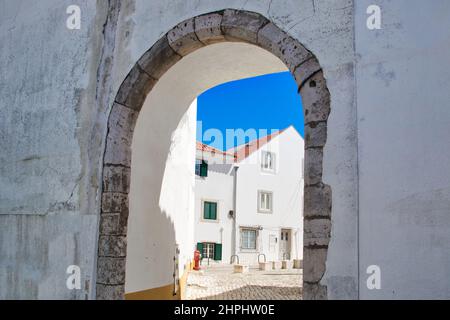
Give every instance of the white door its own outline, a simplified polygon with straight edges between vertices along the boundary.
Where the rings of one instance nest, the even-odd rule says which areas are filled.
[[[291,244],[290,246],[291,240],[291,233],[289,229],[281,229],[280,236],[280,254],[279,259],[282,260],[290,260]]]

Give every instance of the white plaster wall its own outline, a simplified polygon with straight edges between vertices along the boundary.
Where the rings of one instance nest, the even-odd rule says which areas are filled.
[[[96,77],[102,42],[102,25],[106,18],[106,3],[90,1],[78,1],[83,14],[83,29],[76,31],[68,30],[65,26],[67,1],[52,0],[32,1],[23,0],[13,1],[1,0],[0,6],[0,218],[0,299],[84,299],[92,297],[95,291],[95,263],[99,208],[97,193],[101,184],[99,163],[102,153],[102,143],[97,134],[105,127],[108,107],[95,108]],[[68,290],[66,286],[66,270],[69,265],[77,265],[81,267],[82,290]]]
[[[154,134],[146,124],[145,113],[140,117],[136,127],[132,148],[133,154],[130,196],[130,214],[128,224],[128,239],[126,266],[126,294],[152,288],[161,287],[173,283],[173,273],[175,269],[174,257],[178,257],[178,270],[180,277],[191,258],[191,250],[193,243],[193,220],[194,200],[192,196],[192,191],[194,187],[194,177],[192,165],[195,159],[196,103],[194,101],[181,119],[177,127],[171,135],[170,146],[162,176],[162,180],[157,180],[151,169],[150,160],[156,150],[150,142],[155,140],[148,137]],[[178,246],[180,253],[176,252]]]
[[[242,263],[249,263],[253,264],[257,262],[257,253],[247,253],[240,248],[240,226],[260,226],[264,229],[259,232],[259,243],[258,248],[260,252],[265,254],[268,260],[279,260],[280,228],[292,229],[291,244],[291,258],[303,258],[302,249],[295,252],[295,248],[303,248],[303,175],[301,166],[304,153],[304,146],[303,139],[293,127],[289,127],[282,133],[253,153],[244,160],[238,163],[237,193],[236,226],[237,252]],[[273,191],[273,213],[258,213],[257,196],[258,190]],[[276,153],[276,174],[266,173],[261,171],[260,159],[262,151],[270,151]],[[277,239],[276,248],[272,254],[269,250],[269,238],[270,234],[276,235]],[[297,230],[297,237],[292,237]],[[297,243],[293,242],[296,238]]]
[[[448,157],[449,45],[449,9],[447,0],[423,1],[416,0],[376,1],[382,7],[383,31],[370,31],[365,28],[367,0],[281,0],[123,1],[116,33],[103,38],[103,26],[106,20],[107,1],[79,1],[82,11],[82,30],[69,32],[65,27],[67,1],[45,0],[37,1],[0,1],[0,34],[2,46],[0,53],[0,144],[1,148],[0,209],[0,266],[0,297],[39,298],[93,298],[95,271],[97,221],[100,207],[101,165],[108,112],[118,88],[135,62],[161,36],[180,21],[204,13],[227,8],[245,9],[263,14],[301,42],[317,56],[324,70],[331,96],[331,112],[328,124],[328,139],[324,151],[324,182],[330,184],[333,192],[332,235],[327,262],[327,273],[323,279],[330,298],[357,298],[359,289],[362,297],[411,298],[449,297],[448,208]],[[230,55],[228,65],[223,59],[211,73],[180,73],[172,85],[187,96],[180,105],[186,108],[198,93],[210,86],[242,77],[277,71],[266,62],[255,72],[259,59],[246,56],[247,65],[233,60],[237,55]],[[68,291],[65,286],[65,269],[70,264],[80,264],[83,280],[91,281],[90,290]],[[365,266],[378,262],[383,270],[383,290],[367,291],[365,287]],[[164,169],[170,137],[185,112],[167,116],[178,120],[166,122],[169,130],[159,132],[166,142],[159,164]],[[111,69],[99,67],[104,47],[112,52]],[[211,64],[216,54],[222,59],[221,52],[211,52],[202,59]],[[104,68],[108,71],[105,83],[99,75]],[[168,99],[164,106],[170,109],[175,100]],[[181,81],[184,74],[192,84]],[[358,225],[361,242],[358,250]],[[175,91],[167,90],[165,98]],[[359,157],[360,181],[357,174]],[[358,208],[361,214],[358,224]]]
[[[360,209],[360,297],[364,299],[391,299],[450,298],[450,160],[450,90],[450,65],[448,61],[450,50],[450,2],[444,1],[400,1],[378,1],[383,13],[382,30],[372,32],[362,27],[356,27],[357,76],[358,123]],[[381,290],[369,290],[366,285],[366,268],[373,263],[381,268]],[[363,26],[365,22],[365,9],[372,1],[356,1],[356,26]]]

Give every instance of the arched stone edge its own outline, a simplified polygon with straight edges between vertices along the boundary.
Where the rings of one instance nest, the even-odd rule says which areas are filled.
[[[327,138],[327,121],[330,110],[330,97],[320,65],[312,53],[297,41],[260,14],[241,10],[228,9],[210,13],[185,20],[173,28],[155,43],[139,60],[133,67],[119,88],[108,121],[108,130],[103,165],[103,185],[98,247],[96,295],[97,299],[123,299],[125,283],[126,240],[128,213],[128,198],[131,169],[131,142],[138,114],[148,93],[167,70],[186,55],[204,46],[214,43],[228,41],[246,42],[268,50],[284,62],[293,75],[298,85],[303,102],[305,117],[305,146],[304,229],[304,284],[303,293],[304,299],[327,299],[326,286],[319,284],[324,274],[331,226],[331,188],[322,182],[323,149]]]

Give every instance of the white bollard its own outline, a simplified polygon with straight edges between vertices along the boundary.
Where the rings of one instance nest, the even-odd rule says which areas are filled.
[[[266,271],[267,271],[271,270],[272,266],[273,265],[269,262],[260,262],[259,265],[259,270]]]
[[[281,269],[281,261],[273,261],[272,264],[272,268],[273,270],[277,270]]]
[[[301,269],[302,267],[302,260],[300,259],[294,259],[293,262],[293,268],[296,269]]]
[[[237,273],[247,273],[249,270],[249,266],[247,265],[235,264],[234,267],[234,272]]]

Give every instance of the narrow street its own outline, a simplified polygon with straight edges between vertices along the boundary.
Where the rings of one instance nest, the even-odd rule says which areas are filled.
[[[202,266],[202,271],[190,271],[187,283],[187,300],[272,300],[276,299],[283,300],[297,300],[301,299],[302,289],[301,290],[302,269],[285,269],[266,271],[262,271],[258,270],[257,266],[250,267],[249,273],[233,273],[233,265],[225,264],[214,264],[210,266]]]

